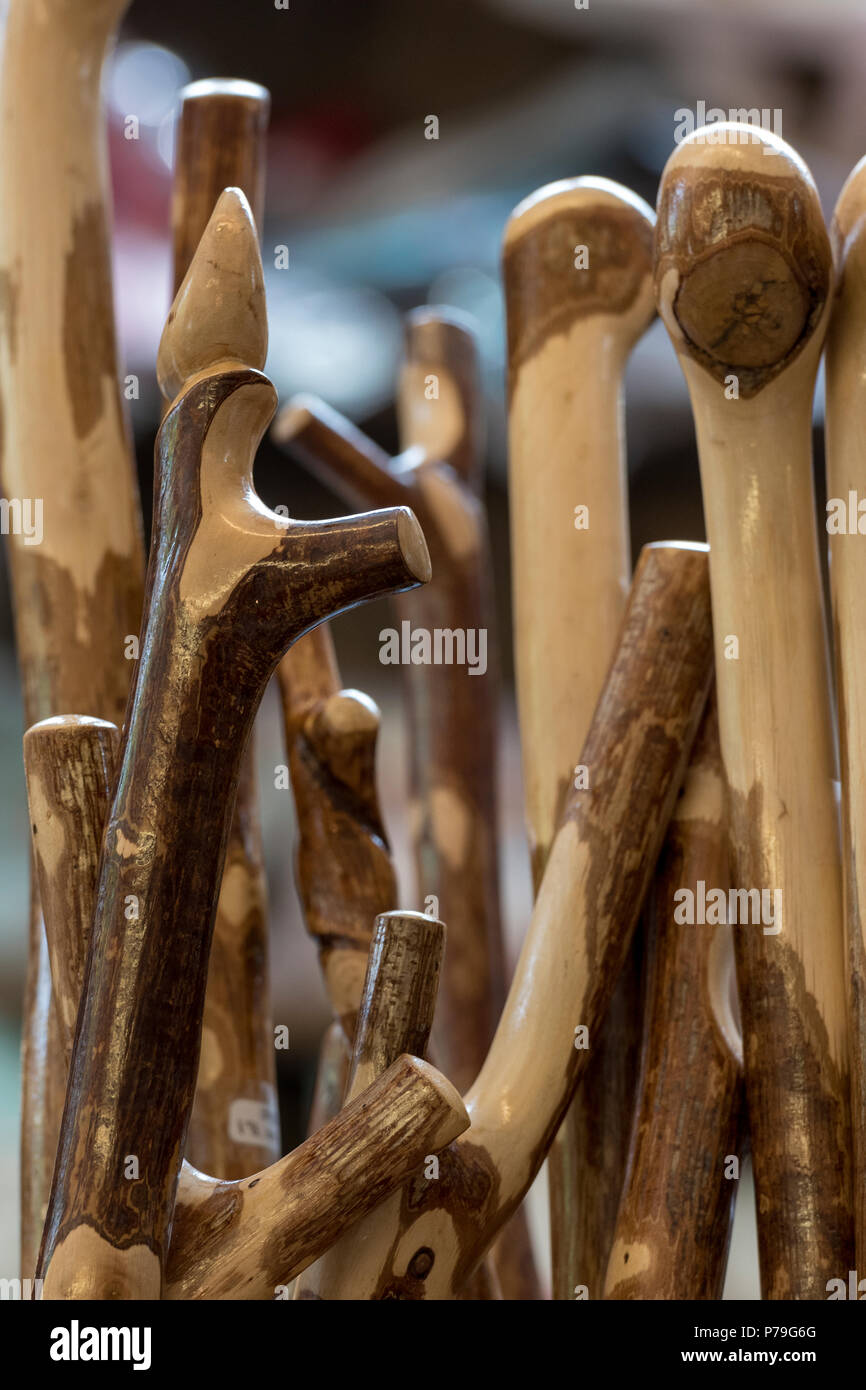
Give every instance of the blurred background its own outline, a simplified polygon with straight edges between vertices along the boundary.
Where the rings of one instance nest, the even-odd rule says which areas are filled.
[[[866,8],[855,0],[591,0],[583,10],[566,0],[295,0],[284,10],[268,0],[133,0],[105,82],[115,203],[116,300],[123,370],[140,378],[140,397],[130,405],[146,513],[151,503],[153,441],[160,413],[154,356],[169,302],[171,165],[178,90],[189,80],[214,76],[248,78],[269,87],[272,100],[264,254],[270,315],[270,373],[284,402],[293,392],[313,391],[357,421],[387,450],[397,451],[393,396],[405,311],[424,302],[458,307],[474,320],[481,354],[488,430],[488,488],[504,681],[500,767],[504,899],[512,962],[528,920],[530,898],[511,666],[504,383],[504,325],[498,254],[505,220],[517,201],[547,181],[583,174],[603,175],[628,185],[654,206],[658,176],[673,146],[678,108],[759,108],[781,113],[774,127],[809,163],[828,214],[851,167],[866,151]],[[18,1047],[25,954],[28,830],[20,747],[22,723],[5,567],[0,594],[0,1269],[17,1268]],[[273,928],[273,1020],[290,1028],[291,1047],[279,1054],[284,1149],[303,1137],[318,1042],[329,1016],[314,949],[305,936],[292,883],[293,810],[290,793],[274,789],[274,767],[284,760],[276,699],[267,697],[258,724],[258,746]],[[650,538],[704,538],[697,465],[685,386],[663,329],[656,323],[636,350],[626,377],[631,523],[635,553]],[[334,624],[344,682],[371,693],[384,712],[379,771],[386,819],[401,867],[402,906],[418,907],[409,863],[406,818],[406,764],[400,672],[378,664],[378,630],[391,620],[378,603]],[[344,509],[266,441],[256,466],[256,483],[265,500],[303,518],[334,514]],[[727,1296],[757,1297],[756,1256],[748,1176],[742,1181]],[[815,417],[817,486],[822,492],[820,384]],[[535,1193],[539,1247],[546,1239],[543,1193]],[[439,140],[425,140],[425,117],[439,118]],[[124,138],[129,115],[138,117],[139,139]],[[289,248],[289,268],[276,269],[277,247]]]

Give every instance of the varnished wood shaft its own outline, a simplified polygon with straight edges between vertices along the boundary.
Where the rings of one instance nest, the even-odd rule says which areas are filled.
[[[196,1095],[187,1138],[187,1158],[198,1168],[218,1178],[238,1178],[254,1173],[280,1155],[275,1056],[271,1017],[267,901],[253,734],[244,758],[230,830],[210,957]],[[174,295],[179,289],[223,188],[240,187],[250,204],[258,229],[264,211],[266,138],[270,101],[268,90],[253,83],[210,78],[183,88],[176,140],[172,209]]]
[[[219,1183],[199,1175],[180,1196],[172,1241],[166,1297],[176,1299],[271,1299],[349,1229],[411,1176],[423,1173],[426,1156],[436,1154],[468,1126],[468,1118],[455,1089],[435,1069],[417,1058],[402,1056],[340,1113],[292,1153],[260,1175],[235,1183]]]
[[[71,709],[121,722],[133,668],[125,653],[125,639],[139,631],[144,568],[139,507],[121,393],[116,350],[109,245],[110,190],[101,91],[102,61],[129,1],[11,0],[4,13],[0,136],[0,388],[3,401],[0,481],[3,497],[42,511],[40,540],[18,528],[7,540],[25,725]],[[52,1005],[47,953],[38,902],[32,902],[24,1026],[22,1129],[22,1273],[32,1276],[55,1155],[65,1061]]]
[[[325,1031],[320,1047],[312,1101],[308,1120],[307,1137],[311,1136],[336,1115],[342,1107],[351,1061],[351,1049],[342,1024],[335,1020]]]
[[[711,699],[695,744],[685,782],[671,821],[650,898],[647,916],[647,1002],[643,1058],[630,1169],[620,1205],[604,1294],[612,1300],[718,1300],[722,1295],[743,1135],[741,1041],[732,1003],[734,962],[730,925],[687,920],[683,894],[723,893],[726,904],[729,885],[723,802],[724,795],[715,701]]]
[[[437,1182],[416,1181],[388,1203],[387,1221],[377,1212],[374,1241],[366,1224],[356,1235],[352,1267],[319,1293],[328,1298],[449,1298],[461,1289],[537,1173],[577,1085],[603,1017],[651,877],[686,765],[711,680],[712,646],[706,549],[672,544],[646,548],[639,564],[616,655],[581,756],[590,771],[589,788],[572,790],[549,860],[503,1015],[482,1072],[466,1098],[473,1128],[441,1157]],[[423,1278],[413,1260],[424,1249]]]
[[[745,1077],[757,1197],[762,1286],[765,1298],[825,1299],[830,1278],[844,1278],[853,1256],[849,1058],[835,753],[822,588],[818,562],[811,451],[811,402],[832,292],[832,259],[817,193],[806,168],[794,151],[768,132],[730,125],[714,127],[710,144],[700,132],[682,142],[667,164],[660,187],[655,272],[658,304],[686,377],[694,409],[710,553],[721,747],[728,792],[732,884],[749,898],[733,931],[743,1023]]]

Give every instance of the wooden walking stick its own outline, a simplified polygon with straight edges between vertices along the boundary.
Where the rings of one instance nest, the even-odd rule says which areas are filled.
[[[493,1010],[501,983],[501,945],[495,848],[495,768],[496,684],[489,665],[490,567],[486,526],[476,492],[480,471],[476,439],[479,427],[474,350],[463,326],[436,311],[415,314],[408,327],[409,357],[399,388],[403,451],[394,461],[336,412],[313,398],[298,398],[281,412],[273,435],[350,505],[404,504],[414,508],[430,546],[434,577],[424,602],[397,601],[400,632],[413,626],[428,632],[467,633],[485,642],[485,673],[472,678],[467,664],[408,664],[413,799],[418,805],[415,844],[419,892],[437,898],[439,912],[449,921],[449,941],[434,1035],[437,1060],[463,1090],[477,1074],[492,1032]],[[424,399],[424,382],[433,375],[439,399]]]
[[[160,348],[158,372],[163,389],[177,394],[158,437],[155,517],[141,655],[126,722],[117,788],[105,832],[87,980],[73,1052],[68,1096],[41,1258],[45,1297],[158,1297],[197,1065],[208,951],[222,861],[242,753],[265,684],[287,646],[304,630],[352,604],[428,578],[430,565],[420,528],[411,513],[399,509],[331,522],[288,523],[265,508],[252,489],[251,458],[274,409],[274,389],[262,373],[267,337],[261,262],[248,206],[238,190],[226,190],[216,208],[171,312]],[[95,1125],[101,1144],[89,1141]]]
[[[679,1300],[722,1298],[741,1144],[742,1045],[731,1000],[734,989],[733,941],[727,920],[728,857],[723,808],[724,793],[715,702],[711,696],[695,745],[681,795],[670,824],[647,910],[647,1000],[642,1067],[629,1172],[620,1207],[605,1286],[606,1299]],[[724,895],[720,917],[717,897],[712,897],[708,923],[699,918],[694,907],[705,895]]]
[[[732,879],[750,923],[733,927],[743,1024],[745,1074],[757,1195],[762,1284],[765,1298],[825,1299],[829,1277],[845,1277],[852,1257],[851,1135],[839,837],[834,791],[835,758],[811,465],[811,402],[833,285],[830,251],[816,192],[803,161],[778,138],[750,127],[718,125],[684,139],[666,166],[660,186],[655,270],[658,306],[680,358],[694,409],[710,550],[722,758],[729,792]]]
[[[609,665],[626,600],[631,563],[629,538],[622,384],[627,357],[652,320],[652,210],[627,189],[603,179],[579,178],[544,186],[517,207],[506,228],[502,260],[508,324],[509,425],[509,481],[513,563],[514,645],[527,818],[535,888],[539,886],[554,832]],[[610,1021],[594,1044],[590,1066],[551,1151],[549,1166],[554,1298],[571,1299],[579,1286],[600,1297],[625,1174],[640,1031],[637,959],[628,961],[612,1000]]]
[[[616,654],[581,757],[591,771],[589,787],[569,794],[500,1024],[480,1076],[465,1099],[472,1124],[468,1134],[440,1156],[437,1182],[416,1180],[388,1201],[388,1221],[379,1213],[356,1229],[351,1263],[317,1292],[326,1298],[450,1298],[464,1285],[535,1177],[573,1094],[602,1020],[655,864],[711,680],[712,649],[706,548],[671,544],[647,547],[641,556]],[[415,1259],[423,1251],[423,1280]]]
[[[280,1155],[275,1056],[269,992],[267,902],[252,735],[245,753],[228,843],[211,949],[196,1094],[187,1140],[187,1156],[194,1166],[216,1177],[237,1178],[252,1174]],[[178,291],[222,189],[239,186],[252,206],[256,226],[260,228],[264,204],[265,144],[270,98],[266,89],[250,82],[210,78],[182,89],[176,148],[172,216],[174,251],[174,295]]]
[[[128,0],[9,0],[3,43],[0,131],[0,385],[2,396],[2,493],[21,509],[22,527],[9,537],[14,612],[26,725],[73,708],[120,722],[133,667],[125,656],[125,638],[138,632],[141,614],[143,559],[138,499],[118,380],[108,238],[109,185],[100,89],[103,59]],[[22,1146],[22,1273],[32,1276],[55,1155],[65,1061],[51,1004],[49,964],[34,883],[24,1020]]]
[[[861,413],[864,396],[861,361],[866,334],[866,283],[862,208],[866,202],[866,161],[861,161],[849,176],[836,206],[831,236],[839,282],[830,320],[827,351],[826,453],[831,585],[834,621],[838,713],[842,769],[843,841],[843,877],[850,1032],[852,1059],[852,1111],[854,1142],[854,1196],[856,1227],[856,1269],[866,1268],[866,950],[861,903],[866,900],[863,888],[863,846],[866,817],[866,723],[862,709],[864,658],[862,651],[863,599],[866,589],[866,574],[859,536],[864,529],[860,501],[866,493],[866,450],[862,436]]]

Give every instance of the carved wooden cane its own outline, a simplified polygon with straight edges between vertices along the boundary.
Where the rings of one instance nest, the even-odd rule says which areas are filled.
[[[461,1288],[536,1176],[584,1068],[589,1043],[599,1028],[648,885],[686,764],[711,679],[712,651],[706,548],[669,545],[646,547],[639,564],[616,655],[583,750],[582,761],[593,770],[587,790],[572,790],[552,850],[505,1009],[483,1070],[465,1100],[472,1124],[468,1134],[440,1156],[440,1178],[434,1183],[417,1179],[387,1203],[387,1221],[379,1212],[355,1231],[352,1265],[317,1291],[325,1298],[450,1298]],[[413,1259],[424,1250],[426,1275],[420,1280]]]
[[[722,757],[729,791],[733,884],[744,892],[766,893],[759,922],[734,928],[743,1023],[745,1074],[755,1172],[763,1292],[766,1298],[825,1298],[828,1278],[846,1276],[852,1256],[849,1083],[839,836],[834,791],[835,758],[811,465],[811,402],[833,285],[830,251],[816,192],[806,166],[788,146],[765,131],[722,124],[684,139],[667,164],[660,186],[655,270],[658,303],[688,383],[695,418],[711,563]]]
[[[405,504],[416,510],[430,546],[434,576],[422,605],[402,600],[397,605],[398,623],[433,630],[488,632],[490,625],[489,558],[485,520],[475,491],[480,473],[474,436],[478,430],[472,342],[462,327],[438,313],[417,315],[409,324],[409,357],[399,393],[404,452],[394,461],[334,410],[311,398],[298,398],[281,413],[273,436],[351,505]],[[466,666],[407,665],[413,752],[412,775],[419,892],[438,898],[438,911],[449,923],[449,941],[434,1035],[436,1057],[462,1090],[475,1078],[490,1039],[495,996],[501,986],[501,951],[495,847],[495,682],[492,672],[474,679]],[[438,400],[425,400],[423,383],[431,373],[437,378]]]
[[[866,720],[862,706],[866,660],[862,638],[866,568],[864,564],[860,499],[866,495],[866,457],[862,421],[864,398],[862,356],[866,333],[866,259],[862,217],[866,203],[866,161],[861,161],[847,180],[835,209],[831,236],[839,283],[830,321],[827,351],[826,449],[831,592],[833,601],[839,732],[841,745],[843,809],[843,877],[852,1069],[852,1113],[854,1137],[854,1192],[856,1227],[856,1269],[866,1268],[866,948],[861,903],[865,901],[862,846],[866,824]]]
[[[266,889],[252,736],[245,756],[229,836],[211,949],[196,1096],[187,1137],[187,1156],[193,1165],[216,1177],[237,1178],[253,1173],[280,1155],[275,1058],[269,987]],[[264,205],[265,145],[270,99],[267,89],[241,80],[211,79],[191,84],[182,90],[176,145],[172,217],[174,252],[174,295],[178,291],[222,189],[239,186],[251,206],[259,229]]]
[[[401,509],[322,523],[289,523],[267,510],[252,490],[251,469],[254,450],[274,410],[274,389],[261,373],[267,338],[261,263],[248,205],[236,189],[222,195],[168,319],[159,354],[158,373],[163,389],[178,394],[158,435],[155,520],[141,656],[128,712],[117,789],[106,828],[87,979],[72,1058],[69,1091],[41,1259],[45,1297],[158,1297],[180,1161],[192,1102],[215,896],[242,753],[265,683],[291,640],[335,611],[429,577],[429,561],[420,529],[411,513]],[[137,927],[126,916],[132,905],[140,913]]]
[[[519,205],[507,224],[502,255],[508,329],[509,419],[509,478],[513,566],[514,644],[526,807],[535,888],[540,882],[553,834],[612,655],[625,604],[630,562],[622,380],[628,356],[654,316],[652,285],[652,210],[627,189],[603,179],[579,178],[546,185]],[[610,1020],[594,1043],[589,1068],[550,1153],[549,1174],[554,1298],[570,1299],[579,1285],[600,1297],[625,1174],[640,1037],[639,964],[636,953],[623,972],[611,1002]]]
[[[29,509],[42,508],[40,544],[21,530],[8,537],[14,612],[26,724],[72,708],[120,721],[133,669],[125,657],[125,637],[138,632],[141,615],[143,556],[138,499],[118,380],[108,238],[109,185],[100,89],[103,60],[128,0],[9,0],[4,33],[0,125],[0,388],[3,397],[0,477],[4,495]],[[53,1167],[63,1099],[64,1056],[51,1003],[50,971],[33,875],[22,1059],[22,1273],[32,1277]]]
[[[711,898],[710,923],[698,919],[695,906],[703,894],[728,893],[728,858],[723,809],[724,793],[715,702],[711,696],[695,745],[681,795],[672,817],[647,909],[647,1003],[642,1067],[629,1172],[620,1207],[605,1285],[606,1299],[718,1299],[722,1296],[740,1156],[742,1080],[742,1045],[731,996],[735,993],[732,938],[725,905],[719,916],[718,898]],[[690,917],[682,893],[692,893]]]

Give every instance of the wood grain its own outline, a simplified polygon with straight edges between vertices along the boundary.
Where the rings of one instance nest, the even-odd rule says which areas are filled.
[[[722,757],[728,787],[733,886],[781,896],[781,931],[760,923],[739,926],[734,933],[743,1021],[745,1074],[757,1195],[762,1287],[765,1298],[825,1299],[830,1277],[846,1277],[853,1254],[849,1072],[839,831],[834,787],[835,755],[823,599],[819,572],[811,455],[811,398],[833,290],[830,249],[814,184],[802,160],[775,136],[743,127],[713,126],[713,145],[689,136],[670,158],[660,185],[655,272],[658,302],[689,387],[695,419],[710,553]]]
[[[514,645],[527,821],[535,887],[540,883],[554,830],[610,662],[625,603],[631,565],[622,379],[628,356],[654,316],[652,285],[652,210],[624,187],[596,177],[562,180],[538,190],[516,208],[506,227],[502,254],[508,337],[509,418],[509,483],[513,565]],[[570,1300],[579,1284],[596,1296],[601,1292],[625,1175],[640,1038],[640,941],[622,971],[592,1062],[552,1148],[548,1167],[554,1298]]]
[[[741,1037],[731,998],[735,992],[732,926],[679,921],[685,914],[682,892],[728,892],[728,856],[724,810],[724,792],[715,701],[711,698],[694,746],[686,778],[670,824],[649,901],[647,917],[647,1002],[643,1057],[629,1173],[617,1219],[604,1296],[613,1300],[716,1300],[722,1297],[739,1166],[744,1132]]]
[[[43,506],[42,543],[32,544],[22,532],[7,537],[17,646],[23,691],[25,726],[72,709],[121,723],[133,667],[125,656],[125,638],[139,631],[144,566],[139,505],[119,381],[109,251],[110,196],[101,88],[103,62],[128,1],[12,0],[6,10],[2,60],[3,105],[0,114],[0,404],[0,486],[5,497]],[[22,1170],[22,1273],[32,1277],[56,1151],[65,1060],[52,1003],[49,965],[38,899],[31,906],[23,1049]]]
[[[591,771],[589,788],[571,792],[549,860],[507,1002],[483,1070],[465,1099],[472,1129],[439,1158],[439,1177],[413,1180],[355,1233],[352,1267],[318,1288],[320,1298],[452,1298],[464,1285],[535,1177],[581,1076],[623,962],[685,769],[711,679],[712,645],[706,548],[671,544],[644,549],[614,660],[581,756]],[[589,1049],[575,1047],[579,1027],[588,1029]]]
[[[232,1183],[218,1182],[198,1176],[180,1192],[170,1255],[166,1297],[170,1299],[271,1299],[359,1220],[379,1206],[392,1190],[424,1168],[426,1156],[435,1154],[469,1126],[466,1112],[454,1087],[432,1067],[415,1057],[402,1056],[338,1115],[285,1158],[255,1177]]]
[[[70,1072],[70,1087],[41,1258],[45,1297],[158,1297],[197,1068],[209,946],[228,829],[244,747],[265,685],[287,647],[301,632],[352,604],[428,578],[430,559],[412,513],[398,509],[343,520],[289,524],[263,506],[251,486],[252,459],[274,409],[274,389],[260,371],[267,340],[261,261],[248,205],[236,189],[220,198],[169,317],[157,362],[162,387],[179,391],[158,436],[154,527],[141,651],[120,753],[120,772],[104,838],[88,973]],[[137,927],[125,915],[131,899],[141,908]]]

